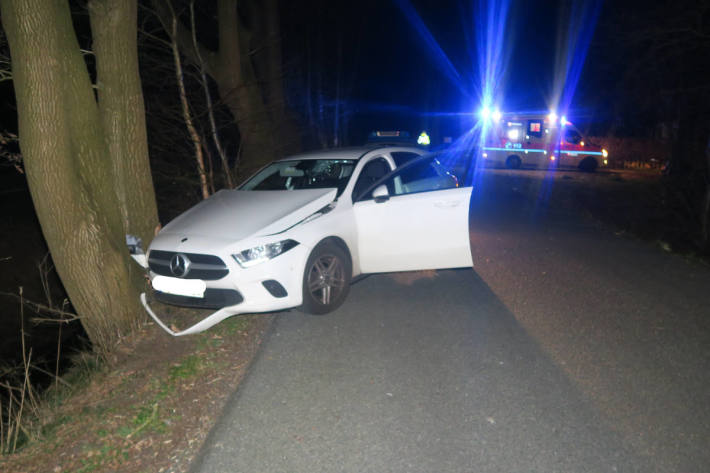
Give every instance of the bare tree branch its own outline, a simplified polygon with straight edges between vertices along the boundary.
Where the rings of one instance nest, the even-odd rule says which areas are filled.
[[[190,1],[190,11],[191,27],[193,43],[197,56],[201,81],[204,92],[207,105],[207,112],[209,119],[211,130],[212,138],[219,155],[228,186],[231,190],[234,186],[229,166],[227,157],[223,148],[219,137],[214,115],[213,105],[206,73],[205,70],[205,64],[201,55],[196,36],[195,18],[194,11],[194,0]]]
[[[201,43],[193,43],[191,32],[178,20],[173,34],[173,18],[178,16],[172,7],[171,0],[152,0],[153,9],[144,8],[155,15],[161,23],[166,32],[171,35],[188,61],[194,64],[199,64],[200,58],[204,58],[204,67],[209,75],[214,75],[214,62],[218,53],[210,50]]]
[[[201,138],[194,125],[191,116],[185,88],[180,56],[176,39],[178,26],[178,19],[171,5],[167,3],[172,15],[171,31],[173,57],[175,64],[175,73],[179,88],[180,101],[181,101],[184,120],[194,145],[195,157],[197,161],[203,200],[207,199],[209,195],[207,176],[202,148]]]

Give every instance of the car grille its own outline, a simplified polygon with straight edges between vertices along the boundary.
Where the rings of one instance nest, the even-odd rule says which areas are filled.
[[[243,302],[243,296],[237,290],[225,289],[207,288],[203,298],[190,297],[165,293],[158,291],[154,291],[154,298],[162,303],[185,307],[208,309],[218,309],[239,304]]]
[[[149,252],[148,259],[150,270],[159,275],[189,279],[216,280],[223,278],[229,273],[227,266],[219,257],[212,255],[174,252],[157,250],[153,250]],[[182,258],[181,262],[186,264],[187,271],[184,271],[185,265],[176,265],[174,258],[177,256]],[[171,261],[173,264],[171,268]]]

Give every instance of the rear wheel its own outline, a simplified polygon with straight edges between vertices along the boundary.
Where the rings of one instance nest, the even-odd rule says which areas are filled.
[[[579,169],[585,172],[593,172],[597,169],[598,165],[598,163],[596,159],[592,157],[588,156],[581,161],[579,165]]]
[[[331,242],[325,242],[316,246],[309,257],[305,269],[303,279],[303,311],[312,314],[325,314],[338,308],[344,301],[349,291],[352,273],[352,269],[349,257],[343,249]]]
[[[515,155],[511,155],[507,157],[506,162],[506,167],[510,168],[511,169],[518,169],[522,166],[522,162],[519,156]]]

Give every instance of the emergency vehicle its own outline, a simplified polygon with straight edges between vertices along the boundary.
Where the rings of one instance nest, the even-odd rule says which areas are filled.
[[[554,113],[544,114],[522,114],[494,112],[481,115],[486,122],[484,128],[486,134],[482,154],[484,163],[496,165],[504,165],[509,168],[532,167],[575,167],[584,171],[593,172],[599,167],[608,166],[608,154],[607,150],[585,141],[578,129],[563,116],[559,117]]]

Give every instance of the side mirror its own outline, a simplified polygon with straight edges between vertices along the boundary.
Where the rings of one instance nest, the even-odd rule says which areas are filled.
[[[126,242],[129,252],[130,256],[143,268],[148,269],[149,267],[147,259],[143,249],[142,248],[142,242],[140,238],[134,235],[126,234]]]
[[[389,193],[387,189],[386,185],[380,185],[373,190],[372,195],[376,203],[381,203],[389,200]]]

